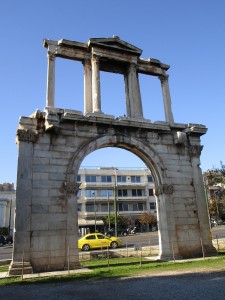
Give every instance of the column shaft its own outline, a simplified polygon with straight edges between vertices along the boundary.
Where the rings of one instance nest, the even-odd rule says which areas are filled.
[[[93,108],[92,108],[94,113],[101,113],[101,106],[100,87],[100,81],[99,62],[99,58],[97,57],[93,57],[92,60],[92,94]]]
[[[170,123],[174,123],[174,120],[172,112],[171,101],[170,92],[168,82],[168,75],[164,75],[159,77],[161,82],[163,98],[164,106],[165,115],[166,121]]]
[[[88,59],[87,58],[84,62],[84,114],[92,112],[92,74],[91,61]]]
[[[127,100],[127,105],[130,109],[130,113],[132,118],[143,118],[143,114],[141,97],[139,84],[138,73],[137,75],[136,65],[134,64],[130,64],[128,71],[127,80],[127,86],[126,90],[128,91]]]
[[[54,107],[55,87],[55,55],[52,53],[48,52],[48,60],[47,77],[47,83],[46,100],[46,107]]]

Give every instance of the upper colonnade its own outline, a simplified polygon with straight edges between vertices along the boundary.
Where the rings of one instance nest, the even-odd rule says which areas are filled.
[[[126,115],[128,118],[143,119],[143,114],[142,103],[138,75],[140,73],[158,77],[161,82],[162,91],[165,115],[166,122],[173,124],[174,122],[171,105],[171,101],[168,80],[168,76],[166,72],[170,67],[155,59],[144,59],[140,57],[142,50],[122,40],[117,35],[112,38],[90,38],[87,44],[63,39],[58,41],[49,40],[45,39],[43,45],[48,49],[48,65],[47,82],[46,107],[50,108],[54,108],[55,74],[55,57],[59,57],[79,61],[83,63],[84,67],[84,115],[93,113],[102,114],[101,105],[100,80],[100,71],[124,74],[126,101]]]

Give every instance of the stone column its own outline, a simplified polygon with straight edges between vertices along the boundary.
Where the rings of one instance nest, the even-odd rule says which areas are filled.
[[[84,114],[93,112],[92,111],[92,75],[91,60],[86,58],[83,64],[84,66]]]
[[[128,71],[127,78],[125,78],[126,88],[126,95],[128,111],[127,112],[128,116],[130,112],[130,117],[135,118],[143,118],[143,114],[141,97],[139,84],[138,75],[135,63],[131,63],[128,69]]]
[[[48,59],[47,76],[47,82],[46,99],[46,107],[54,107],[54,103],[55,85],[55,54],[49,51],[48,52]]]
[[[128,81],[128,76],[126,73],[124,76],[125,89],[126,99],[126,116],[130,118],[131,116],[131,106],[129,94]]]
[[[97,57],[92,57],[92,94],[93,108],[92,108],[94,113],[101,113],[101,103],[100,86],[100,81],[99,62],[99,58]]]
[[[161,82],[163,98],[164,105],[165,117],[167,122],[171,124],[175,123],[174,122],[173,114],[172,113],[171,100],[169,87],[168,82],[168,75],[161,75],[163,76],[159,76],[159,78]]]

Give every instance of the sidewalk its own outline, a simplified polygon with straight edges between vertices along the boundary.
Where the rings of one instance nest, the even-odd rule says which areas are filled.
[[[73,270],[67,271],[57,271],[47,272],[37,273],[29,274],[19,275],[13,276],[8,274],[8,272],[0,272],[0,279],[3,278],[10,278],[19,277],[23,277],[23,279],[39,278],[55,276],[59,276],[75,274],[82,273],[89,273],[93,271],[91,270],[86,268],[82,268],[80,269]]]

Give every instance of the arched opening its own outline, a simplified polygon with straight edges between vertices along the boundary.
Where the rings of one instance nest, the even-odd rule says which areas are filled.
[[[154,191],[161,182],[162,175],[161,173],[164,168],[162,162],[156,153],[150,147],[143,144],[134,139],[118,136],[101,137],[94,141],[89,142],[81,150],[74,154],[74,160],[72,160],[68,170],[68,178],[71,176],[78,179],[78,183],[84,184],[80,192],[78,192],[78,218],[83,216],[79,229],[83,228],[79,233],[80,235],[98,230],[104,233],[105,230],[104,223],[101,223],[101,216],[107,216],[109,207],[114,210],[114,191],[113,186],[116,181],[117,187],[116,196],[118,200],[118,212],[122,215],[126,216],[133,213],[135,219],[136,225],[138,224],[140,231],[149,231],[149,227],[139,223],[139,218],[142,213],[151,213],[156,215],[157,220],[159,246],[159,253],[161,253],[161,238],[160,229],[162,216],[160,216],[158,208],[158,203],[160,196],[156,196]],[[102,157],[102,151],[107,151],[107,157],[114,157],[110,152],[117,151],[117,156],[119,149],[123,154],[125,153],[135,157],[138,162],[140,167],[135,170],[130,167],[126,170],[115,167],[116,162],[112,160],[102,168],[101,161],[96,167],[96,159],[94,165],[92,162],[92,172],[89,168],[85,169],[85,163],[90,162],[87,156],[96,157],[97,151],[100,151],[99,157]],[[117,183],[118,177],[121,182],[120,187]],[[155,230],[155,227],[151,227],[150,230]],[[150,237],[148,237],[148,243],[150,243]],[[132,200],[132,195],[134,198],[136,201]],[[163,218],[167,218],[164,214]],[[88,227],[88,231],[84,230]]]

